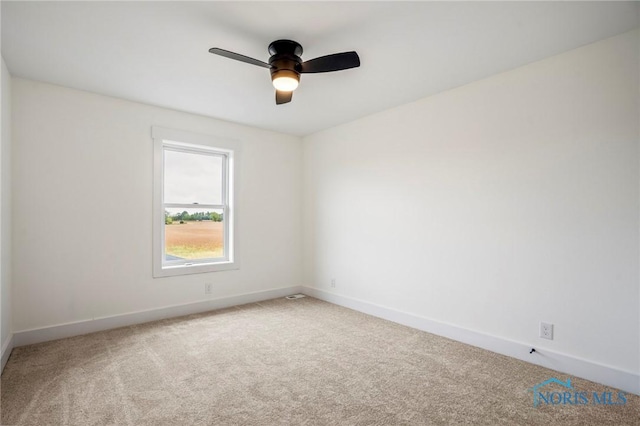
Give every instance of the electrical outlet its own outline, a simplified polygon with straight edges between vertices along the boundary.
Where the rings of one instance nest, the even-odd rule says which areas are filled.
[[[553,329],[554,325],[550,323],[548,323],[540,322],[540,330],[539,334],[541,338],[550,339],[548,340],[553,340]]]
[[[336,287],[336,280],[337,279],[333,278],[331,280],[331,287],[334,288]]]
[[[212,294],[212,283],[205,283],[205,294]]]

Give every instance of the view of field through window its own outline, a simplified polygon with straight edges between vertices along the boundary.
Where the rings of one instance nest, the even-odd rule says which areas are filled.
[[[166,148],[164,152],[164,170],[165,238],[165,261],[212,259],[224,257],[225,230],[222,205],[224,201],[223,182],[223,168],[224,156],[213,153],[184,151]]]
[[[186,209],[182,211],[178,209],[165,209],[165,255],[167,261],[185,259],[195,260],[201,259],[224,257],[224,230],[223,215],[221,210],[207,211],[209,210]]]

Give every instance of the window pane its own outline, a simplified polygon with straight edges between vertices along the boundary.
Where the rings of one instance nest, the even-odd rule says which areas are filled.
[[[166,208],[165,213],[165,261],[207,259],[224,257],[224,226],[222,210],[192,209],[184,209]]]
[[[173,151],[165,148],[164,153],[164,203],[199,204],[222,204],[222,168],[223,156]]]

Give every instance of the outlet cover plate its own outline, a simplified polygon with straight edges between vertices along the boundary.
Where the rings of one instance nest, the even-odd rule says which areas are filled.
[[[541,338],[544,338],[549,340],[553,340],[553,330],[554,326],[550,323],[540,322],[540,330],[539,334]]]

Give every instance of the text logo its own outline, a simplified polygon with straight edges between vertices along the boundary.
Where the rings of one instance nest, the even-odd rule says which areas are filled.
[[[529,389],[533,394],[533,404],[536,408],[541,405],[573,405],[577,406],[586,405],[608,405],[613,406],[626,404],[627,400],[625,393],[620,391],[610,392],[612,391],[595,392],[579,391],[574,388],[571,383],[571,379],[567,379],[566,381],[562,381],[556,378],[551,378],[536,385]],[[553,391],[545,390],[544,387],[554,383],[566,389],[562,391]]]

